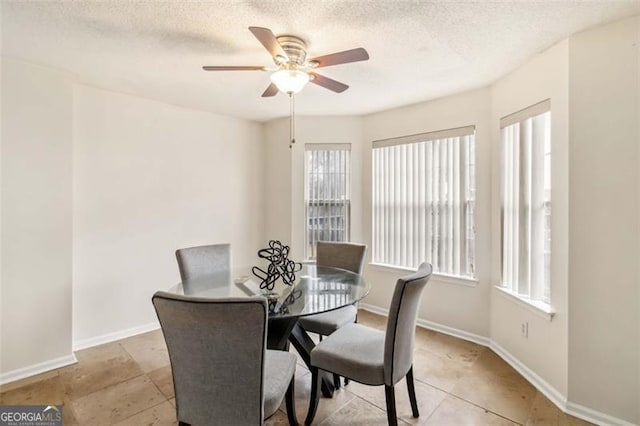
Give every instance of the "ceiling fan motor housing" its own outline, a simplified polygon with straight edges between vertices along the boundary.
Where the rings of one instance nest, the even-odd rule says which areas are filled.
[[[306,43],[298,37],[287,35],[277,36],[277,41],[282,47],[288,57],[288,62],[285,58],[284,64],[292,68],[296,68],[303,65],[306,59],[307,52],[306,51]]]

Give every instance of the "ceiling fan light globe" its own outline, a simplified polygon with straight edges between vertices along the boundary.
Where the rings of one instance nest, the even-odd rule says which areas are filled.
[[[309,74],[298,70],[281,70],[273,73],[270,77],[271,81],[276,85],[281,92],[288,94],[300,92],[310,80]]]

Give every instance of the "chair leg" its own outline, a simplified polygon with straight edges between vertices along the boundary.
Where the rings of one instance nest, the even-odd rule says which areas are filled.
[[[406,380],[408,392],[412,410],[413,417],[418,419],[419,414],[418,408],[415,391],[413,375],[413,367],[411,367],[408,372],[406,376]]]
[[[334,373],[333,376],[334,387],[336,390],[341,388],[341,382],[340,375]]]
[[[295,408],[295,392],[294,388],[295,378],[295,374],[291,380],[285,396],[287,413],[289,424],[292,426],[296,426],[298,425]]]
[[[315,416],[317,410],[319,399],[321,381],[319,377],[319,370],[315,367],[311,367],[312,380],[311,389],[311,393],[309,407],[307,415],[305,421],[305,425],[311,425]]]
[[[357,304],[355,305],[356,309],[356,315],[354,323],[357,323],[358,321],[358,308]],[[347,386],[349,384],[350,380],[346,377],[344,379],[344,385]]]
[[[389,386],[385,385],[385,391],[387,411],[388,426],[397,426],[397,418],[395,397],[394,386]]]

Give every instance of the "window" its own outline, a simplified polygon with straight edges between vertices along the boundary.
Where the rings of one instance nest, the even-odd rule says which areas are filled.
[[[349,240],[350,216],[350,144],[305,144],[305,151],[305,259],[315,259],[316,241],[333,241],[340,242]]]
[[[501,119],[502,165],[502,286],[516,294],[532,300],[550,303],[551,229],[551,195],[550,101],[548,100]]]
[[[423,261],[430,262],[437,273],[465,277],[474,277],[475,238],[474,219],[475,197],[475,126],[467,127],[373,142],[373,263],[414,269]]]

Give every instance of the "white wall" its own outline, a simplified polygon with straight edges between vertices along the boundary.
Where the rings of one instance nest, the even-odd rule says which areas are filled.
[[[363,121],[361,117],[341,116],[343,117],[301,117],[296,120],[296,143],[293,147],[292,180],[292,242],[293,254],[300,259],[304,258],[305,230],[304,185],[304,163],[305,143],[351,143],[351,205],[350,242],[363,242],[362,229],[362,161],[363,157],[362,140],[362,125]]]
[[[182,247],[213,243],[231,243],[234,265],[250,265],[254,262],[256,248],[261,245],[263,228],[262,168],[263,156],[261,127],[258,123],[182,108],[84,86],[78,84],[74,89],[73,150],[74,180],[73,191],[73,339],[78,345],[100,336],[141,326],[156,321],[150,298],[156,290],[168,288],[180,279],[173,250]]]
[[[262,212],[265,220],[264,244],[269,240],[279,240],[286,244],[291,245],[292,238],[292,151],[289,147],[289,125],[287,120],[273,120],[263,125],[264,153],[265,151],[263,183],[265,202]],[[265,247],[265,245],[258,246]]]
[[[306,143],[351,143],[351,241],[358,242],[363,241],[362,224],[362,198],[361,194],[362,180],[362,118],[346,116],[302,116],[295,119],[295,135],[296,143],[289,150],[289,118],[273,120],[265,124],[266,160],[267,176],[265,180],[268,196],[266,207],[268,239],[280,239],[291,244],[291,257],[297,261],[302,260],[304,256],[304,152]]]
[[[3,59],[2,64],[2,236],[1,245],[2,305],[1,356],[0,375],[5,381],[7,373],[51,361],[50,368],[69,361],[71,355],[71,320],[72,228],[71,213],[72,193],[71,134],[72,94],[71,85],[66,75],[43,68]]]
[[[546,99],[551,99],[551,188],[552,213],[551,236],[551,305],[557,311],[552,321],[543,318],[493,289],[491,301],[491,339],[516,358],[562,394],[566,396],[567,388],[568,277],[568,142],[568,41],[564,40],[536,57],[492,86],[492,109],[493,170],[492,189],[493,193],[492,214],[493,245],[492,250],[492,283],[498,285],[501,279],[500,262],[500,138],[499,122],[500,118]],[[522,337],[520,327],[523,322],[528,322],[528,338]]]
[[[640,340],[639,336],[640,248],[640,132],[639,128],[640,118],[640,17],[635,17],[579,34],[571,38],[569,46],[570,60],[570,228],[571,248],[569,262],[570,273],[569,302],[570,317],[569,336],[569,397],[571,401],[634,423],[640,423]]]
[[[477,190],[476,219],[476,267],[478,282],[471,285],[451,282],[434,275],[424,293],[419,314],[421,319],[461,330],[484,337],[489,336],[490,251],[491,244],[490,223],[490,145],[489,114],[490,93],[488,89],[480,89],[432,101],[365,116],[364,127],[363,188],[363,231],[366,243],[371,247],[371,193],[372,189],[371,174],[372,141],[382,139],[472,125],[476,125],[476,184]],[[408,273],[370,265],[365,276],[373,287],[365,302],[386,309],[390,302],[395,280]]]

